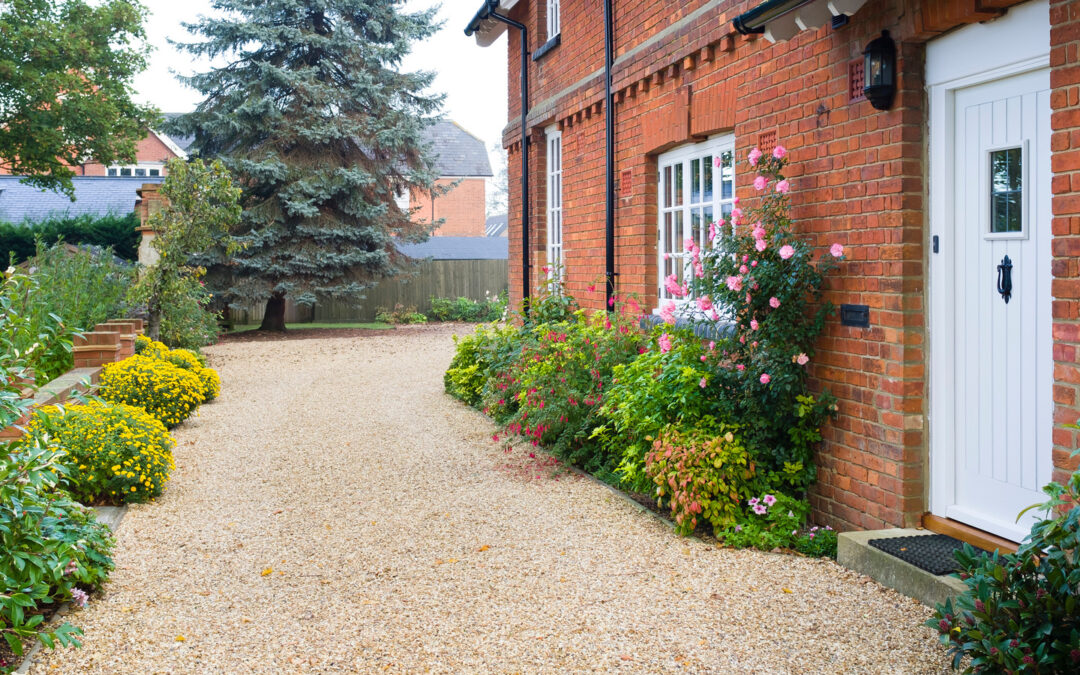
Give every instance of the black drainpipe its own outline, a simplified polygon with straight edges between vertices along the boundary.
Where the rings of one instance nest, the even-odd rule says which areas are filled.
[[[605,255],[606,302],[609,309],[612,305],[612,298],[615,292],[616,273],[615,268],[615,181],[614,133],[614,99],[612,87],[613,41],[613,0],[604,0],[605,42],[605,92],[606,174]]]
[[[528,172],[528,139],[527,124],[528,102],[528,86],[527,71],[529,59],[526,25],[490,10],[489,16],[519,30],[521,41],[520,72],[520,101],[521,113],[520,117],[521,133],[521,178],[522,200],[522,288],[523,296],[522,309],[527,316],[529,312],[528,300],[530,296],[530,272]]]

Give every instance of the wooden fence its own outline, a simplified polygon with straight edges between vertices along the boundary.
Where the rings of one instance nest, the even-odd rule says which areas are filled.
[[[398,303],[406,307],[415,306],[418,311],[426,313],[431,309],[431,298],[452,298],[463,297],[482,301],[486,295],[494,296],[508,289],[508,260],[429,260],[421,263],[415,275],[387,280],[367,290],[365,298],[355,305],[339,301],[322,301],[312,306],[298,305],[286,300],[286,323],[329,322],[373,322],[379,307],[391,309]],[[232,308],[231,317],[235,324],[254,324],[262,322],[264,304]]]

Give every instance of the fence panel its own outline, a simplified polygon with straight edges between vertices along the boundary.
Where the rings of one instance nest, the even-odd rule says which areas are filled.
[[[355,305],[345,302],[330,300],[319,302],[312,306],[296,305],[287,299],[285,315],[286,323],[327,322],[374,322],[378,307],[393,308],[397,303],[406,307],[415,306],[418,311],[425,313],[431,310],[431,297],[446,298],[466,297],[475,300],[483,300],[486,294],[493,296],[508,289],[508,260],[430,260],[422,263],[414,276],[389,279],[367,290],[365,298]],[[231,316],[235,324],[256,324],[261,322],[265,308],[262,303],[232,309]]]

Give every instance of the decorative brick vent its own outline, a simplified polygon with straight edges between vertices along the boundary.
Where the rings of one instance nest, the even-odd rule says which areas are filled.
[[[622,198],[626,198],[632,195],[632,169],[625,169],[621,171],[616,188],[617,194]]]
[[[773,131],[771,131],[760,133],[757,147],[764,153],[768,154],[776,147],[778,138],[777,133],[774,129]]]
[[[864,87],[865,82],[864,61],[861,57],[849,62],[849,81],[848,86],[850,102],[865,100]]]

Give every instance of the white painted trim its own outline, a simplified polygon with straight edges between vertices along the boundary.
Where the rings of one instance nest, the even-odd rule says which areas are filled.
[[[545,211],[546,239],[545,243],[546,257],[549,267],[549,276],[554,276],[557,272],[564,276],[566,266],[564,233],[565,235],[563,200],[563,156],[562,133],[555,124],[545,128],[545,161],[546,167],[545,176],[546,180]],[[555,204],[552,198],[553,188],[557,180],[558,200]],[[553,149],[557,149],[557,164],[553,153]],[[557,238],[558,244],[552,244]]]

